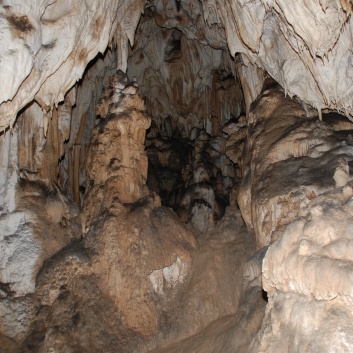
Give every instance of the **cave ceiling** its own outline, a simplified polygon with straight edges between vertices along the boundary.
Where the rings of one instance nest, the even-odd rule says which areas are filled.
[[[220,50],[229,51],[232,57],[240,54],[243,64],[242,70],[250,100],[254,100],[254,92],[258,94],[262,84],[259,68],[264,70],[278,82],[289,96],[294,96],[318,110],[319,115],[326,109],[338,111],[350,118],[353,114],[352,81],[352,41],[353,25],[351,15],[352,5],[349,0],[300,0],[295,2],[283,0],[229,0],[131,1],[127,0],[77,1],[34,0],[27,2],[5,0],[0,3],[0,36],[2,44],[0,51],[0,129],[3,130],[13,125],[19,111],[34,100],[48,113],[52,107],[63,101],[66,94],[82,76],[89,62],[109,47],[117,49],[117,68],[126,71],[129,47],[134,45],[135,32],[141,16],[147,16],[152,12],[158,26],[177,29],[188,38]]]

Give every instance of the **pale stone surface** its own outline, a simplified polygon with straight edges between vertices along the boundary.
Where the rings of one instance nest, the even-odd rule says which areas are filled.
[[[246,351],[261,322],[263,309],[259,288],[260,259],[250,262],[245,269],[245,281],[240,276],[246,259],[254,250],[243,237],[253,237],[241,224],[237,210],[230,208],[222,221],[223,207],[217,199],[239,177],[245,176],[237,197],[246,223],[255,230],[258,248],[271,244],[263,262],[263,283],[269,298],[266,316],[250,352],[350,352],[353,347],[351,270],[352,186],[352,124],[341,116],[321,114],[325,108],[335,109],[352,118],[352,3],[347,0],[287,0],[119,1],[32,1],[24,3],[8,0],[0,4],[0,131],[12,125],[21,108],[16,125],[0,135],[0,346],[7,351],[75,352],[79,351],[142,352],[161,344],[163,352]],[[182,206],[179,215],[190,223],[186,229],[171,210],[160,207],[160,198],[146,189],[147,163],[144,147],[144,133],[149,124],[142,100],[136,96],[135,84],[119,86],[117,80],[105,91],[97,112],[103,120],[95,130],[90,152],[90,136],[96,121],[95,106],[101,95],[100,90],[118,67],[139,81],[149,111],[157,118],[151,134],[177,135],[195,141],[193,156],[182,171],[185,193],[174,196]],[[85,202],[84,240],[72,243],[81,233],[77,207],[52,183],[59,183],[78,204]],[[91,65],[81,85],[77,84],[90,60],[109,45],[114,48]],[[271,75],[284,89],[267,87],[256,101],[267,75]],[[158,151],[159,164],[166,166],[173,161],[174,153]],[[134,48],[129,52],[144,4],[144,12]],[[243,175],[236,172],[231,162],[243,165]],[[232,189],[230,197],[233,203],[238,190]],[[247,126],[245,153],[241,153]],[[202,138],[195,131],[207,131]]]
[[[308,204],[311,199],[333,188],[342,186],[351,178],[347,164],[353,159],[351,131],[353,124],[339,116],[325,115],[322,122],[316,117],[307,117],[307,113],[300,104],[285,97],[282,89],[268,86],[253,104],[250,116],[248,136],[245,146],[243,165],[243,177],[238,196],[238,202],[246,223],[256,231],[258,247],[266,246],[281,236],[286,226],[299,216],[300,210]],[[343,169],[340,176],[337,172]]]
[[[350,73],[351,59],[350,51],[352,30],[351,3],[347,1],[308,1],[300,0],[292,4],[282,0],[225,1],[210,0],[201,2],[193,1],[156,1],[148,9],[156,12],[158,25],[182,31],[190,40],[194,39],[218,49],[226,49],[228,45],[231,56],[239,53],[244,57],[243,62],[249,67],[254,64],[264,69],[283,86],[290,96],[296,96],[319,110],[329,107],[351,115],[353,105],[351,92],[352,80]],[[16,113],[34,98],[44,107],[63,101],[66,93],[82,75],[87,63],[95,57],[98,52],[104,52],[110,41],[118,44],[118,67],[126,71],[128,43],[134,43],[134,35],[143,7],[143,2],[116,1],[106,0],[102,3],[80,1],[75,3],[69,2],[32,1],[26,4],[19,4],[11,0],[7,0],[1,7],[2,17],[0,25],[2,42],[0,76],[3,83],[0,93],[1,128],[4,128],[13,123]],[[259,79],[254,80],[254,70],[242,70],[252,91],[256,91]],[[201,53],[201,61],[208,57]]]
[[[149,276],[149,278],[155,292],[160,295],[164,295],[166,289],[175,287],[179,284],[183,283],[187,275],[188,269],[187,265],[178,257],[172,264],[161,269],[153,270]]]
[[[126,54],[128,42],[133,43],[135,30],[142,10],[142,2],[118,1],[106,0],[102,2],[70,1],[43,1],[35,0],[25,3],[21,3],[11,0],[7,0],[0,8],[2,14],[0,23],[2,47],[0,54],[1,61],[0,72],[0,79],[2,83],[0,90],[0,100],[1,130],[14,123],[14,118],[19,110],[35,98],[43,108],[47,107],[52,108],[54,104],[64,100],[64,96],[68,91],[82,76],[83,72],[87,65],[99,52],[103,53],[114,35],[118,30],[119,54],[121,58],[118,64],[121,69],[126,70]]]
[[[324,352],[341,352],[348,353],[352,351],[353,339],[353,335],[351,323],[352,317],[351,306],[347,306],[336,300],[328,301],[318,301],[309,297],[287,293],[278,292],[273,298],[269,299],[269,303],[263,325],[259,335],[250,351],[251,353],[266,352],[277,352],[290,353],[311,352],[315,353]]]
[[[245,149],[244,176],[238,199],[244,217],[257,234],[257,247],[269,246],[263,261],[262,275],[263,287],[267,293],[269,302],[261,329],[252,344],[251,353],[266,352],[311,352],[334,351],[350,352],[352,348],[353,332],[349,323],[352,319],[351,310],[353,292],[351,284],[352,268],[351,244],[352,240],[352,178],[349,173],[349,164],[353,158],[351,133],[353,125],[340,116],[324,115],[322,121],[307,117],[304,109],[295,102],[285,97],[281,89],[274,85],[267,86],[252,106],[248,136]]]
[[[15,128],[12,134],[8,133],[3,135],[0,141],[0,210],[0,215],[13,212],[15,208],[15,190],[18,179],[17,164],[18,166],[18,156],[17,152],[18,146],[18,139],[17,128]]]
[[[351,306],[353,293],[349,279],[352,275],[352,257],[351,253],[352,241],[351,229],[353,220],[352,198],[353,194],[351,186],[347,186],[314,198],[301,213],[299,219],[291,223],[287,228],[281,239],[270,247],[264,261],[263,273],[265,290],[271,292],[275,289],[282,292],[293,292],[320,300],[333,300],[340,301]]]
[[[43,185],[21,179],[17,189],[16,211],[0,216],[0,243],[1,259],[0,282],[8,284],[9,290],[13,296],[23,296],[29,293],[33,293],[35,289],[35,278],[44,261],[66,245],[73,239],[80,235],[80,229],[77,225],[79,210],[66,199],[61,195],[58,189],[49,190]]]
[[[34,294],[36,290],[37,277],[44,263],[56,253],[79,237],[81,233],[81,224],[77,207],[64,197],[57,188],[53,187],[51,190],[42,183],[26,180],[21,178],[16,188],[16,207],[15,211],[0,216],[0,283],[1,287],[0,306],[0,342],[6,347],[3,337],[11,338],[17,343],[22,341],[27,335],[38,309],[38,302]]]

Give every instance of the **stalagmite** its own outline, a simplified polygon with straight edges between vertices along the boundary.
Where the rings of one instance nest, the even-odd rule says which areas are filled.
[[[352,61],[353,25],[351,0],[98,0],[87,1],[29,0],[25,2],[0,0],[0,284],[0,351],[6,353],[52,352],[192,353],[244,353],[353,352],[352,305],[353,126]]]

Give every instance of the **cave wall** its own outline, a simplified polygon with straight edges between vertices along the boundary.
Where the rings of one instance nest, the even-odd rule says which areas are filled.
[[[258,247],[268,249],[264,257],[262,271],[263,288],[268,293],[268,303],[261,330],[253,342],[250,352],[309,352],[336,351],[348,352],[352,350],[351,309],[351,291],[350,286],[351,264],[352,180],[352,135],[353,124],[337,114],[323,114],[321,121],[318,117],[307,117],[305,111],[301,105],[285,96],[284,92],[276,83],[270,82],[252,105],[248,137],[245,148],[244,175],[238,198],[243,217],[249,225],[254,227]]]
[[[105,350],[173,352],[209,349],[246,352],[300,352],[304,349],[317,352],[333,349],[350,352],[352,346],[351,317],[351,183],[352,137],[351,64],[351,1],[211,1],[143,1],[63,2],[35,1],[21,5],[9,0],[1,3],[0,29],[4,45],[0,50],[0,129],[0,245],[1,257],[0,286],[0,344],[7,351],[90,351]],[[152,117],[152,126],[147,135],[147,152],[157,150],[158,164],[173,162],[173,144],[162,138],[187,139],[191,147],[177,183],[171,186],[178,216],[188,225],[184,226],[172,211],[161,206],[160,198],[146,185],[147,169],[144,135]],[[113,77],[119,67],[129,75],[122,82]],[[216,195],[227,198],[231,206],[221,210]],[[267,313],[261,291],[262,286],[268,294]],[[270,76],[279,84],[266,80]]]

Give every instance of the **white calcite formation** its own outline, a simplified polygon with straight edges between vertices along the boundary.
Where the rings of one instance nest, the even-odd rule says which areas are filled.
[[[195,1],[156,1],[148,6],[158,14],[157,24],[182,31],[190,38],[218,49],[226,49],[227,44],[231,55],[239,53],[243,56],[243,62],[251,69],[243,71],[250,87],[248,94],[256,91],[261,79],[256,77],[255,70],[250,67],[254,64],[265,70],[283,86],[289,95],[297,97],[318,109],[333,108],[351,116],[353,104],[351,92],[352,80],[350,73],[352,34],[351,2],[347,0],[336,1],[325,0],[297,1],[293,3],[284,0],[228,1],[205,0],[200,3]],[[144,6],[142,1],[120,1],[106,0],[102,2],[69,1],[59,2],[33,0],[25,4],[7,0],[1,4],[1,37],[2,41],[0,75],[2,84],[0,90],[0,118],[2,130],[12,124],[18,111],[35,98],[45,110],[64,100],[65,93],[80,79],[87,64],[100,52],[104,52],[110,42],[118,45],[118,67],[126,71],[128,42],[133,43],[135,30]]]
[[[311,200],[307,206],[300,213],[300,217],[289,225],[281,238],[270,246],[263,263],[263,282],[264,288],[268,293],[269,303],[264,321],[260,332],[253,345],[251,352],[301,352],[307,350],[311,352],[336,351],[345,352],[351,352],[353,344],[353,331],[351,326],[352,316],[353,293],[351,284],[352,270],[352,234],[351,230],[353,225],[352,186],[350,181],[345,187],[330,191]]]
[[[0,79],[2,83],[0,89],[0,126],[2,130],[13,123],[18,111],[34,99],[46,110],[51,109],[53,105],[64,100],[64,96],[68,91],[81,77],[87,65],[99,52],[103,53],[112,41],[114,36],[119,45],[119,67],[126,71],[126,62],[128,42],[133,43],[135,30],[143,7],[141,1],[114,1],[110,0],[97,2],[75,1],[42,1],[38,0],[23,2],[9,0],[1,3],[0,7],[1,17],[0,26],[1,30],[0,71]]]
[[[353,348],[352,312],[353,143],[352,0],[91,0],[30,0],[26,1],[4,0],[0,2],[0,350],[7,353],[52,352],[236,352],[246,353],[351,352]],[[144,136],[149,128],[148,151],[152,167],[149,172]],[[149,175],[152,188],[165,194],[160,197],[147,186]],[[267,292],[268,304],[262,297],[262,287]],[[177,211],[161,206],[161,200]]]
[[[244,149],[243,170],[243,177],[238,196],[238,202],[245,220],[247,224],[255,229],[258,246],[262,247],[268,245],[281,236],[286,226],[299,216],[300,210],[308,204],[311,199],[336,187],[342,187],[352,178],[349,174],[349,164],[353,159],[353,142],[351,134],[353,124],[341,116],[325,115],[321,121],[316,117],[308,117],[306,112],[301,105],[285,96],[283,90],[279,87],[272,87],[271,82],[253,104],[249,117],[248,137]]]
[[[336,350],[350,353],[353,343],[353,332],[349,323],[352,319],[351,309],[353,294],[350,280],[352,273],[351,239],[352,219],[352,177],[348,168],[353,160],[352,137],[353,124],[342,117],[330,114],[324,115],[322,119],[308,117],[301,105],[285,97],[283,90],[273,83],[265,84],[264,90],[254,103],[250,112],[248,134],[245,147],[244,174],[238,197],[244,219],[255,230],[258,248],[270,245],[263,261],[262,275],[263,287],[267,293],[269,302],[261,330],[252,344],[251,352],[318,352]]]

